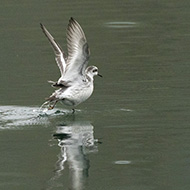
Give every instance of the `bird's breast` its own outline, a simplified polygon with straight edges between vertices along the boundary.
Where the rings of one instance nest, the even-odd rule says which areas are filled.
[[[88,99],[91,95],[93,91],[93,84],[89,85],[84,85],[84,86],[82,85],[79,89],[79,86],[75,87],[72,87],[74,88],[69,90],[71,90],[68,94],[66,98],[66,102],[64,103],[67,103],[68,106],[68,102],[70,102],[75,106],[83,102]]]

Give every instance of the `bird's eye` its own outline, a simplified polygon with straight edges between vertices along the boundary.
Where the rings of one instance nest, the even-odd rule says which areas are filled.
[[[97,72],[99,70],[95,69],[94,68],[93,72]]]

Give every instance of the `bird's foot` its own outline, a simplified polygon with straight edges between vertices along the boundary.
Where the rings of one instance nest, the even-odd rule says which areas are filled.
[[[55,106],[49,105],[48,110],[52,110],[54,107]]]
[[[57,102],[58,101],[53,101],[55,102],[50,102],[49,105],[48,110],[52,110],[55,106]]]

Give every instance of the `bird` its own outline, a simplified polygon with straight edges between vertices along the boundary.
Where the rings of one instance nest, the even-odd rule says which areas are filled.
[[[72,17],[71,17],[68,24],[66,36],[67,42],[67,54],[62,50],[61,46],[60,46],[42,23],[40,23],[41,28],[43,32],[49,41],[53,49],[55,55],[55,59],[59,68],[61,75],[57,82],[51,81],[47,81],[52,84],[52,87],[59,88],[53,92],[46,100],[41,106],[48,105],[48,111],[54,108],[56,104],[60,101],[64,104],[72,107],[73,112],[75,112],[75,107],[88,99],[92,95],[94,88],[94,76],[98,76],[103,77],[98,72],[98,67],[94,66],[88,66],[88,63],[90,55],[90,51],[85,34],[79,23]]]

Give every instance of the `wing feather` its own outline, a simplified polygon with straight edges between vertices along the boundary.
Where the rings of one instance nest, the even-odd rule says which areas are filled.
[[[57,43],[53,37],[48,31],[44,25],[40,23],[40,25],[42,29],[43,32],[48,39],[51,44],[55,54],[55,59],[60,70],[61,74],[61,76],[63,76],[65,72],[66,68],[66,56],[60,45]]]
[[[78,22],[71,17],[71,18],[69,21],[67,32],[67,39],[68,57],[66,63],[66,70],[65,74],[62,79],[67,81],[67,80],[71,81],[75,80],[78,76],[79,75],[84,75],[84,72],[87,66],[90,53],[89,47],[84,33],[81,27]]]

